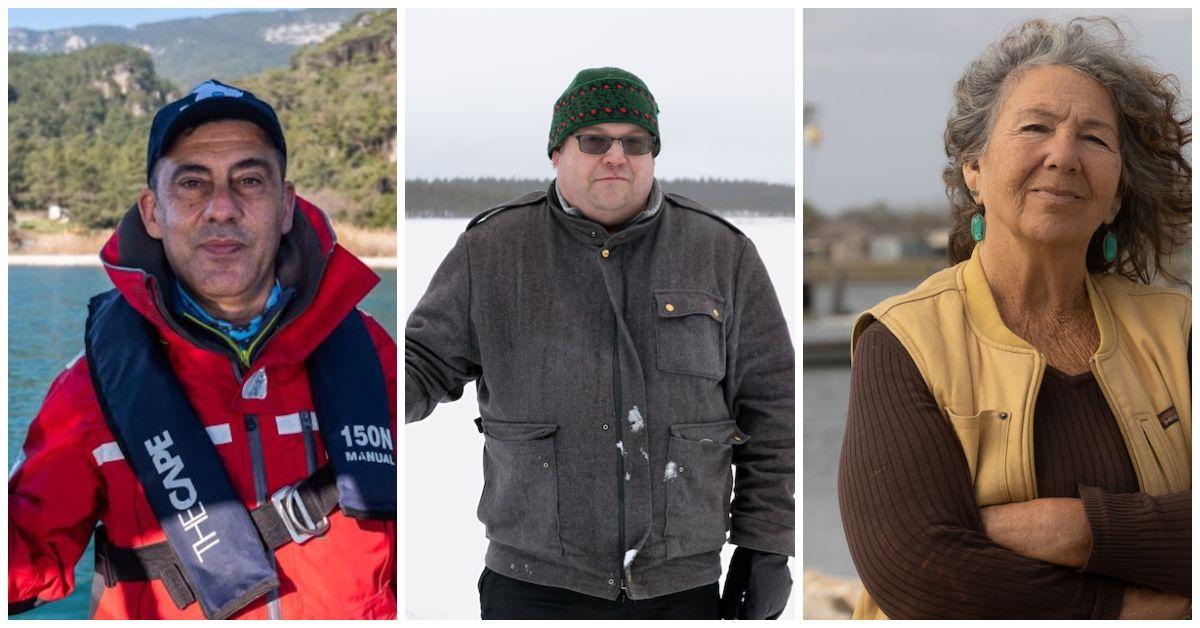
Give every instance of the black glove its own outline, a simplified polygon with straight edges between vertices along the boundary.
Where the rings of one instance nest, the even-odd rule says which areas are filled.
[[[791,592],[793,581],[787,564],[788,556],[759,551],[739,546],[734,552],[727,573],[720,606],[722,619],[778,619],[783,612]]]

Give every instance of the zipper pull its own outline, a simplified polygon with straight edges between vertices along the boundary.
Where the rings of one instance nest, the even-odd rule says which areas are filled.
[[[622,581],[619,594],[617,600],[618,602],[623,603],[628,600],[626,584],[623,579]]]
[[[237,360],[230,360],[234,377],[240,386],[243,382],[243,374],[238,364]]]

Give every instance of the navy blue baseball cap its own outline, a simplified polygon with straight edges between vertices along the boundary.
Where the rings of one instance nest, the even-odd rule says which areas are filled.
[[[275,111],[270,105],[254,96],[251,92],[227,85],[213,78],[198,85],[183,97],[161,108],[156,114],[153,120],[147,148],[147,181],[149,185],[154,165],[168,150],[180,132],[210,120],[223,119],[243,119],[252,122],[264,130],[268,137],[283,157],[285,168],[287,154],[284,134]]]

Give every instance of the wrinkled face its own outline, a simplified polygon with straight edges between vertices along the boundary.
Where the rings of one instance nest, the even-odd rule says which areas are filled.
[[[1117,193],[1122,167],[1117,114],[1107,89],[1075,70],[1061,66],[1033,68],[1011,85],[996,119],[986,149],[977,164],[964,165],[963,170],[968,186],[978,191],[977,202],[984,206],[988,240],[1001,230],[1000,236],[1047,245],[1086,249],[1090,237],[1101,224],[1110,224],[1121,206]]]
[[[620,142],[614,141],[607,152],[599,156],[580,152],[578,139],[571,135],[551,156],[556,172],[557,185],[564,198],[587,218],[606,227],[620,226],[645,208],[653,182],[654,158],[650,152],[644,155],[626,155]],[[577,135],[590,134],[621,138],[638,135],[650,137],[641,126],[625,123],[604,123],[575,131]]]
[[[292,228],[294,188],[283,181],[276,153],[265,132],[252,122],[240,120],[222,120],[206,123],[180,135],[157,165],[154,191],[144,190],[139,198],[140,213],[148,234],[162,241],[171,268],[206,309],[215,304],[221,312],[237,312],[266,299],[274,280],[274,264],[281,237]]]

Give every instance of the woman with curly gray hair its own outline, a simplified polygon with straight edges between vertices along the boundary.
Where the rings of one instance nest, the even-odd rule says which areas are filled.
[[[1114,21],[1090,17],[1058,25],[1032,19],[991,45],[960,78],[944,137],[949,161],[943,175],[955,217],[948,250],[953,266],[864,313],[855,324],[850,404],[839,472],[839,497],[849,548],[866,590],[855,609],[855,618],[1182,618],[1190,607],[1190,295],[1151,283],[1157,276],[1172,277],[1164,266],[1173,249],[1189,242],[1191,170],[1182,150],[1190,140],[1190,117],[1180,111],[1178,84],[1132,53]]]

